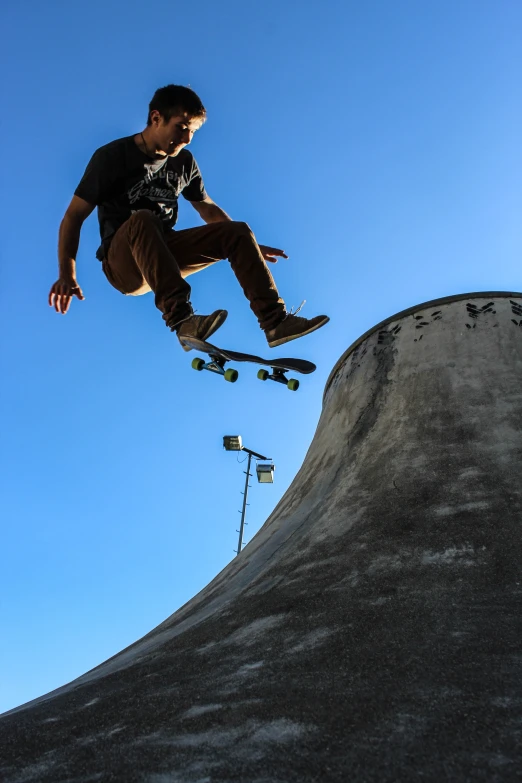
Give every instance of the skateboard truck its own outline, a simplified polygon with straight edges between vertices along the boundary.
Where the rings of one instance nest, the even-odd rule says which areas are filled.
[[[233,383],[237,381],[239,375],[238,371],[232,368],[225,370],[226,360],[214,354],[210,354],[210,361],[206,362],[200,358],[195,358],[192,362],[192,368],[198,371],[207,370],[223,376],[226,381]]]
[[[257,375],[258,379],[265,381],[269,379],[287,386],[291,390],[296,391],[299,387],[299,381],[296,379],[286,379],[285,371],[274,367],[272,367],[272,373],[262,369],[258,371]]]

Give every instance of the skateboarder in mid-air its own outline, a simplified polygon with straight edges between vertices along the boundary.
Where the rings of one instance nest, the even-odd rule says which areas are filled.
[[[96,254],[110,283],[123,294],[138,295],[153,291],[157,308],[161,311],[167,326],[181,338],[189,337],[206,340],[225,322],[227,311],[219,309],[207,316],[194,314],[190,300],[191,288],[185,278],[227,257],[271,348],[312,332],[328,322],[328,317],[323,315],[308,319],[287,312],[266,262],[276,262],[277,257],[288,258],[282,250],[258,244],[248,224],[234,221],[207,195],[197,163],[186,147],[206,120],[206,110],[196,93],[184,86],[170,85],[156,91],[150,104],[147,125],[142,132],[112,142],[98,149],[91,159],[61,223],[59,237],[59,277],[50,290],[49,303],[59,313],[66,314],[74,296],[83,301],[84,297],[76,278],[76,260],[82,224],[97,205],[102,243]],[[175,232],[180,193],[190,202],[207,225]]]

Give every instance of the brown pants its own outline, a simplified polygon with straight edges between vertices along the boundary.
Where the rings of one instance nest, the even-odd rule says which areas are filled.
[[[191,289],[185,278],[227,257],[262,329],[270,329],[283,319],[285,312],[285,306],[253,234],[246,223],[226,221],[178,231],[164,229],[160,219],[149,210],[138,210],[120,227],[114,236],[103,264],[104,273],[111,284],[123,294],[138,295],[154,291],[156,304],[168,326],[173,326],[191,311],[190,296]]]

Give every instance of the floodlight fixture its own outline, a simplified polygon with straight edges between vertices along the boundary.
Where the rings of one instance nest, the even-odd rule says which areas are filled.
[[[275,465],[272,463],[264,463],[258,462],[256,465],[257,478],[259,483],[273,483],[274,477]]]
[[[243,450],[242,439],[240,435],[228,435],[223,437],[223,443],[225,450],[232,451],[239,451]]]

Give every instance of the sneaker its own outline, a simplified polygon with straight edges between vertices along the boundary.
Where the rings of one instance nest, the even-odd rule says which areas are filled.
[[[217,310],[208,316],[198,315],[191,315],[174,327],[184,351],[189,351],[192,349],[181,341],[183,337],[190,337],[205,341],[223,324],[229,314],[226,310]]]
[[[308,334],[325,325],[330,320],[328,316],[322,315],[309,319],[294,314],[288,313],[282,322],[275,327],[265,332],[269,347],[273,348]]]

